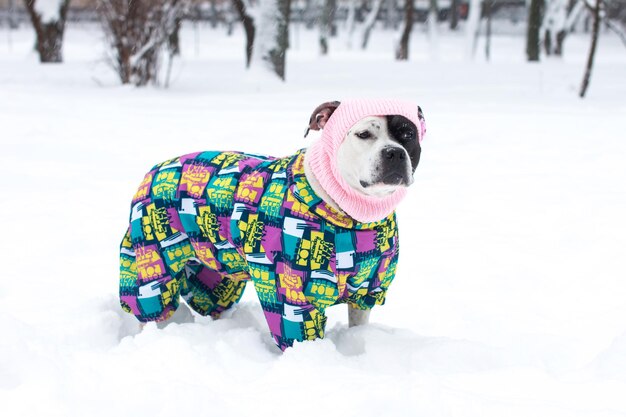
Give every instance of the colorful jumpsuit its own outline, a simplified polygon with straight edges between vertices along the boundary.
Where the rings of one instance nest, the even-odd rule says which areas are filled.
[[[386,291],[395,274],[398,254],[398,238],[395,214],[375,223],[359,223],[333,209],[314,193],[304,174],[304,150],[282,159],[231,152],[205,152],[186,155],[158,164],[146,175],[133,199],[129,226],[121,245],[120,299],[124,310],[135,315],[141,321],[162,321],[171,316],[178,306],[180,295],[197,313],[217,317],[240,299],[247,281],[252,280],[274,340],[282,350],[295,342],[323,337],[326,319],[324,312],[327,307],[340,303],[347,303],[359,309],[370,309],[375,305],[384,303]]]

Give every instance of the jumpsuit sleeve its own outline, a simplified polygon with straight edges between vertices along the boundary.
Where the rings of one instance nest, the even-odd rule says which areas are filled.
[[[275,263],[275,270],[264,274],[251,274],[260,299],[262,308],[272,336],[279,348],[283,350],[293,345],[294,341],[313,340],[317,338],[323,338],[326,321],[326,317],[323,310],[317,308],[308,301],[303,290],[304,273],[292,267],[289,260],[281,260]],[[265,288],[268,284],[274,288]]]
[[[390,233],[388,241],[390,244],[389,249],[382,253],[375,272],[371,278],[368,287],[358,292],[347,301],[351,307],[362,310],[367,310],[371,309],[376,305],[383,305],[385,302],[387,291],[396,274],[397,265],[399,253],[398,234],[395,218]]]

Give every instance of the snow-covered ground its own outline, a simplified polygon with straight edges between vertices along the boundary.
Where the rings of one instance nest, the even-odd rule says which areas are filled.
[[[485,62],[481,51],[473,63],[464,62],[466,42],[460,34],[441,34],[435,56],[421,27],[414,32],[410,63],[394,63],[391,32],[374,32],[370,51],[346,50],[345,39],[332,40],[330,56],[320,59],[315,51],[316,33],[294,29],[285,85],[249,75],[243,68],[243,35],[239,32],[229,39],[218,29],[184,27],[182,59],[174,65],[171,89],[121,87],[104,62],[104,46],[98,26],[68,26],[64,64],[41,66],[32,51],[33,31],[25,26],[17,32],[0,31],[0,254],[0,402],[3,416],[221,415],[236,416],[547,416],[626,416],[626,50],[617,38],[602,33],[588,99],[576,97],[589,40],[583,34],[567,39],[564,59],[525,64],[523,37],[499,36],[492,41],[492,63]],[[385,306],[373,310],[371,326],[348,329],[345,306],[330,308],[327,339],[297,345],[282,355],[273,347],[251,285],[242,303],[218,321],[198,317],[195,323],[138,331],[134,318],[122,312],[117,303],[118,245],[127,222],[130,198],[146,170],[159,160],[201,149],[235,149],[278,155],[290,154],[310,141],[301,137],[312,109],[322,101],[358,96],[383,96],[415,99],[423,107],[429,127],[414,188],[398,210],[402,247],[398,272]]]

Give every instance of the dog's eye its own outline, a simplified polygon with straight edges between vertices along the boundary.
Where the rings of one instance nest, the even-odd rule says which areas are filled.
[[[412,132],[414,131],[408,130],[401,133],[401,139],[404,140],[412,140],[414,137],[414,133]]]
[[[364,131],[356,133],[356,136],[361,139],[367,139],[371,137],[372,136],[370,132],[366,130],[367,131]]]

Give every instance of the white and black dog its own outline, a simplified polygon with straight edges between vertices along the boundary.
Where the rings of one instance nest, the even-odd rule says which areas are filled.
[[[413,176],[420,159],[421,145],[426,129],[422,111],[416,104],[394,100],[352,100],[323,103],[314,110],[307,130],[321,130],[322,134],[309,148],[284,158],[263,157],[236,152],[201,152],[182,156],[157,165],[146,176],[133,200],[130,225],[122,243],[120,295],[122,307],[142,321],[175,322],[189,321],[190,311],[179,308],[179,296],[199,314],[217,316],[239,300],[248,280],[253,281],[272,336],[282,350],[295,342],[324,336],[325,308],[340,303],[349,304],[349,326],[367,323],[370,309],[375,305],[384,303],[387,289],[394,277],[398,258],[398,240],[395,207],[414,180]]]

